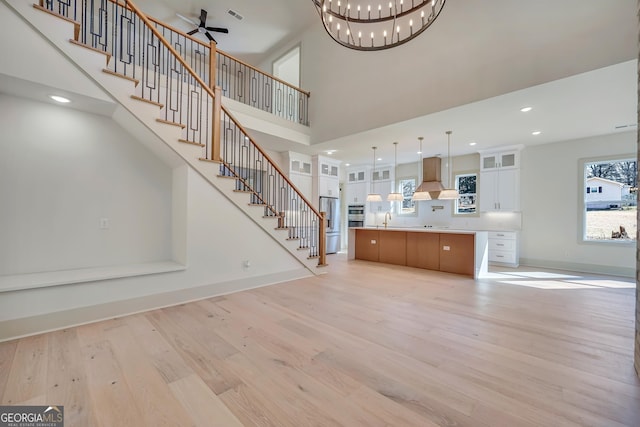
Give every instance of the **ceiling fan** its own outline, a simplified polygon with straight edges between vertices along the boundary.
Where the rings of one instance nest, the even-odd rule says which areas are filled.
[[[229,32],[227,28],[215,27],[210,27],[206,26],[207,11],[201,8],[200,19],[199,23],[191,19],[180,14],[175,14],[180,18],[197,27],[186,34],[192,35],[196,33],[201,33],[205,35],[209,40],[217,43],[215,39],[211,36],[210,31],[214,32],[218,32],[227,34]]]

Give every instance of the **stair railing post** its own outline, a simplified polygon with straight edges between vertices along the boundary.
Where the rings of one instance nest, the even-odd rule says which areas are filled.
[[[221,138],[221,115],[222,107],[221,103],[222,95],[221,96],[222,91],[220,86],[214,86],[214,103],[213,107],[211,129],[212,135],[211,160],[221,161],[221,146],[220,142]]]
[[[210,41],[210,47],[209,70],[209,82],[211,90],[215,90],[217,75],[216,76],[217,70],[217,45],[215,41]]]
[[[322,266],[326,265],[326,229],[325,225],[326,221],[326,212],[320,212],[319,235],[318,243],[319,259],[318,265]]]

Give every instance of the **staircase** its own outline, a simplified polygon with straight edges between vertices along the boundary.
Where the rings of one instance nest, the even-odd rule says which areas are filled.
[[[253,140],[233,116],[221,104],[222,90],[218,85],[212,89],[191,65],[208,59],[209,81],[215,81],[215,43],[211,46],[208,57],[202,50],[193,49],[185,56],[183,43],[176,42],[174,31],[152,21],[130,1],[94,0],[42,0],[35,6],[27,0],[6,0],[7,4],[26,20],[109,94],[141,124],[158,137],[143,141],[154,151],[171,149],[200,174],[314,274],[322,272],[317,267],[326,265],[325,254],[324,214],[317,211],[294,186],[279,168]],[[162,34],[171,31],[171,44]],[[303,110],[291,115],[299,120]]]

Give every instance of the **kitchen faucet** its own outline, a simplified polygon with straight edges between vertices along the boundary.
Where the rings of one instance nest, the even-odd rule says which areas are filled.
[[[385,215],[383,224],[384,224],[385,229],[387,228],[388,222],[389,221],[391,220],[391,216],[390,212],[386,212]],[[388,216],[388,220],[387,218]]]

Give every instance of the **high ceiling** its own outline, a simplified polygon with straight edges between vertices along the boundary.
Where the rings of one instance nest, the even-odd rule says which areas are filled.
[[[270,50],[292,36],[301,32],[313,22],[317,15],[311,0],[270,0],[266,1],[244,0],[137,0],[136,3],[148,14],[179,29],[186,31],[191,31],[194,27],[175,14],[179,14],[198,22],[201,8],[208,11],[207,26],[229,28],[229,34],[214,33],[219,49],[252,63],[259,61]],[[242,20],[237,19],[229,14],[230,9],[242,16]],[[198,35],[203,41],[207,41],[204,35]]]
[[[314,155],[337,149],[333,156],[345,162],[357,164],[371,161],[371,145],[380,147],[379,154],[385,162],[393,158],[393,141],[399,141],[399,163],[415,160],[418,136],[425,136],[425,155],[447,154],[445,130],[452,130],[452,152],[457,155],[507,144],[539,144],[614,132],[635,131],[637,86],[636,65],[637,23],[635,0],[577,0],[522,2],[510,0],[449,0],[437,24],[415,40],[402,47],[365,56],[338,46],[321,37],[303,46],[314,68],[327,65],[322,71],[341,86],[328,88],[304,87],[312,91],[312,106],[316,114],[312,127],[312,144],[307,147],[259,134],[258,142],[275,151],[293,150]],[[323,34],[312,0],[271,0],[264,2],[245,0],[137,0],[141,7],[149,14],[187,31],[191,29],[176,13],[196,19],[201,7],[209,11],[208,25],[228,27],[231,33],[215,35],[221,49],[257,64],[291,40],[310,30]],[[373,102],[360,99],[359,108],[350,107],[347,115],[334,105],[348,105],[351,93],[361,94],[378,83],[392,82],[397,98],[384,95],[375,101],[393,108],[380,108]],[[330,66],[332,62],[353,65],[346,74]],[[230,8],[245,18],[239,21],[227,13]],[[528,114],[518,111],[525,104],[534,107]],[[438,79],[437,85],[418,81],[433,80]],[[332,127],[313,125],[329,121]],[[338,116],[345,116],[342,123],[336,122]],[[541,135],[530,135],[535,130],[541,130]],[[398,68],[389,70],[389,61]],[[403,84],[417,90],[402,89]],[[354,72],[361,77],[354,81]]]
[[[220,48],[253,64],[259,64],[306,32],[315,31],[311,42],[302,47],[312,64],[360,60],[349,72],[308,65],[314,73],[327,74],[330,79],[341,73],[353,78],[342,88],[304,87],[312,92],[312,111],[341,116],[343,123],[335,123],[334,129],[312,125],[312,144],[307,146],[259,134],[258,142],[275,151],[291,150],[311,154],[325,154],[329,150],[337,150],[332,156],[355,165],[371,162],[371,146],[376,145],[384,162],[393,162],[393,141],[400,141],[398,163],[415,161],[418,136],[425,136],[424,156],[446,154],[446,130],[452,130],[452,152],[458,155],[502,145],[548,143],[606,133],[636,131],[637,79],[637,21],[635,0],[577,0],[522,2],[511,0],[449,0],[437,24],[415,40],[397,49],[363,55],[338,46],[324,34],[311,0],[136,0],[137,4],[148,14],[186,31],[194,29],[176,14],[197,20],[201,7],[208,10],[207,26],[229,27],[229,34],[215,34]],[[397,98],[380,99],[383,109],[367,101],[354,104],[334,101],[341,95],[362,94],[362,87],[378,88],[371,81],[392,82]],[[419,79],[432,82],[432,86],[402,92],[402,85],[420,85]],[[244,17],[240,21],[227,14],[230,8]],[[519,108],[529,105],[534,109],[528,113],[520,113]],[[14,84],[0,81],[7,93]],[[447,40],[437,46],[433,46],[433,40]],[[541,130],[541,135],[530,135],[533,130]],[[397,68],[392,74],[387,72],[389,66]],[[410,111],[397,114],[402,107]]]

